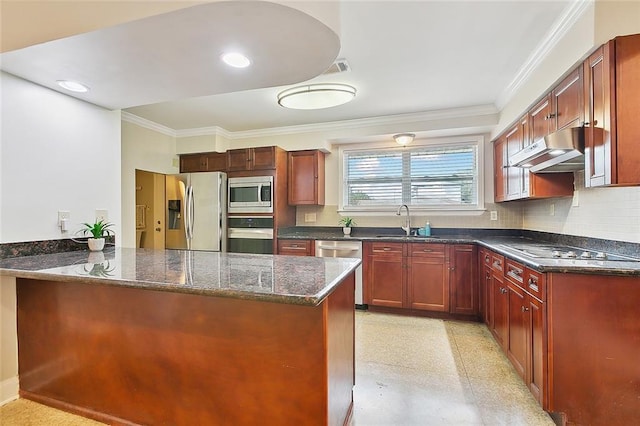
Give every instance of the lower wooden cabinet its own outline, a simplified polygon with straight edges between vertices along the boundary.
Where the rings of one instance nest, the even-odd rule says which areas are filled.
[[[445,244],[409,244],[409,256],[406,261],[408,270],[407,294],[408,298],[406,308],[432,311],[449,312],[449,279],[445,253]]]
[[[545,298],[546,294],[546,275],[532,270],[517,262],[508,259],[487,249],[481,249],[478,261],[481,271],[478,275],[484,289],[484,320],[496,341],[501,347],[519,375],[527,385],[533,395],[543,408],[547,409],[547,385],[548,381],[547,364],[547,319]]]
[[[426,311],[474,316],[478,314],[478,297],[476,248],[472,245],[452,245],[428,243],[364,242],[364,293],[366,303],[373,307],[381,307],[420,311]]]
[[[314,240],[305,240],[293,239],[289,240],[285,239],[279,239],[277,243],[278,250],[278,254],[282,255],[303,256],[315,256],[314,250],[315,252]]]
[[[368,304],[374,306],[400,308],[404,307],[406,272],[404,256],[405,248],[403,243],[396,243],[375,242],[364,244],[365,261],[364,272],[366,283],[365,297]]]
[[[477,264],[477,249],[475,245],[449,245],[449,271],[450,293],[450,312],[456,314],[473,315],[477,315],[479,311],[478,299]]]

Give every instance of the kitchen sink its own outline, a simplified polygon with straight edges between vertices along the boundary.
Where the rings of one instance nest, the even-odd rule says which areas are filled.
[[[408,236],[404,235],[375,235],[375,238],[395,239],[402,240],[415,240],[436,239],[440,237],[434,236],[428,236],[412,235]]]

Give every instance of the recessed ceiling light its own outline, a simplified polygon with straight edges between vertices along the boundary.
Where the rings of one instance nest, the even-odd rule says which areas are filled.
[[[90,89],[85,85],[71,80],[59,80],[57,81],[58,85],[67,90],[81,93],[86,92]]]
[[[237,68],[244,68],[250,66],[251,62],[247,57],[240,53],[236,52],[229,52],[231,53],[226,53],[222,55],[222,60],[228,65]]]
[[[336,106],[344,104],[352,100],[356,94],[356,88],[345,84],[322,83],[300,86],[296,87],[280,92],[277,97],[280,105],[287,108],[307,110],[322,109]]]

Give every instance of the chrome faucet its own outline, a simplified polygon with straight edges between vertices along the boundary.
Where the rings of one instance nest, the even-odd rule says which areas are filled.
[[[398,208],[396,215],[400,216],[401,215],[401,211],[403,207],[406,209],[406,219],[405,226],[400,227],[405,231],[407,236],[409,236],[411,231],[410,215],[409,208],[405,203]]]

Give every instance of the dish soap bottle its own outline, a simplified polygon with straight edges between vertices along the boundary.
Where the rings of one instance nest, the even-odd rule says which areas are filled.
[[[426,222],[424,230],[425,231],[424,234],[426,236],[431,236],[431,227],[430,222]]]

